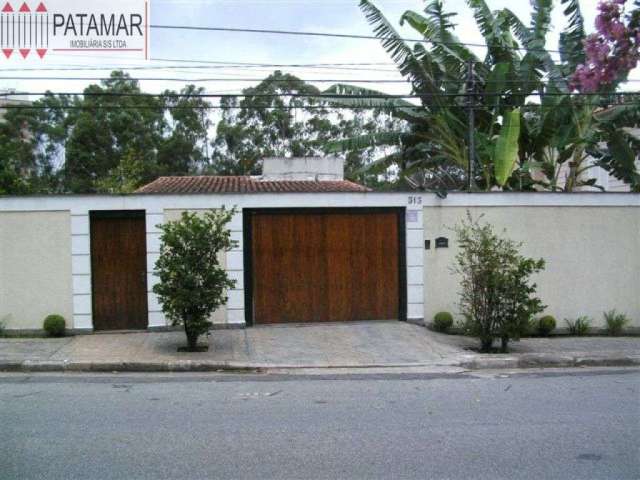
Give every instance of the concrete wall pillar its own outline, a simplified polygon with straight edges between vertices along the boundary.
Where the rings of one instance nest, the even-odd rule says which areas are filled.
[[[83,330],[93,330],[92,313],[92,295],[91,272],[90,245],[90,229],[89,214],[88,210],[79,208],[71,208],[71,235],[72,277],[73,317],[73,323],[74,329]]]
[[[424,247],[423,243],[424,235],[422,196],[408,196],[407,200],[406,217],[405,221],[406,225],[406,251],[407,305],[407,321],[422,322],[424,319],[424,281],[423,277],[424,265]]]

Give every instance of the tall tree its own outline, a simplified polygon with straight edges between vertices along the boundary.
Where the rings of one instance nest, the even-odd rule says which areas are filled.
[[[467,0],[487,47],[484,58],[479,58],[452,34],[454,14],[445,11],[442,0],[430,0],[422,14],[408,10],[401,16],[400,25],[407,23],[428,42],[412,45],[405,41],[377,7],[370,0],[361,0],[360,7],[402,74],[411,82],[413,93],[419,96],[420,106],[395,98],[366,98],[372,94],[385,95],[379,92],[348,85],[334,85],[328,91],[363,96],[334,100],[333,104],[385,108],[403,117],[411,126],[408,130],[352,141],[348,139],[342,143],[343,148],[352,148],[357,145],[396,145],[396,151],[386,159],[398,167],[402,177],[412,175],[417,171],[433,173],[435,168],[465,169],[469,163],[467,113],[469,69],[474,71],[475,156],[471,161],[475,166],[474,182],[481,188],[490,189],[496,185],[509,189],[558,188],[557,175],[569,165],[569,177],[562,187],[568,191],[594,182],[584,180],[584,172],[591,166],[587,160],[607,131],[595,113],[612,104],[610,97],[587,98],[571,95],[570,77],[585,57],[582,44],[585,37],[584,21],[577,0],[562,0],[569,23],[560,37],[561,62],[557,64],[546,49],[553,4],[551,0],[534,0],[530,24],[526,25],[508,9],[492,11],[484,0]],[[613,172],[624,170],[626,178],[635,178],[636,173],[629,171],[628,151],[631,140],[623,126],[619,125],[613,138],[625,137],[627,148],[610,149],[603,166]],[[541,104],[529,101],[532,94],[542,98]],[[419,152],[416,159],[408,162],[408,154]],[[542,176],[531,175],[535,171],[542,172]],[[627,118],[632,114],[626,109]]]
[[[379,152],[372,148],[342,150],[333,148],[333,142],[345,138],[377,134],[391,127],[396,128],[395,122],[390,116],[356,111],[346,112],[330,108],[319,96],[320,90],[291,74],[275,71],[256,86],[242,90],[243,97],[228,96],[222,99],[223,115],[216,128],[216,137],[212,143],[212,154],[210,172],[218,174],[255,175],[261,172],[260,159],[271,156],[308,156],[330,154],[344,155],[346,177],[371,185],[378,184],[378,173],[364,170]]]
[[[256,86],[244,89],[242,99],[232,96],[223,98],[220,105],[224,107],[222,120],[217,124],[216,137],[212,144],[212,171],[219,174],[258,174],[260,170],[260,158],[272,156],[300,156],[317,154],[318,150],[313,147],[311,140],[326,134],[328,124],[322,121],[326,118],[326,111],[318,110],[319,104],[313,100],[291,96],[297,94],[318,95],[320,90],[292,75],[276,71]]]
[[[9,152],[3,159],[3,170],[17,170],[22,180],[21,189],[29,191],[101,192],[129,192],[159,175],[192,173],[203,170],[207,156],[201,151],[207,142],[206,133],[210,125],[206,112],[207,102],[198,96],[203,89],[188,85],[179,92],[167,90],[161,96],[142,93],[137,81],[120,71],[113,71],[110,78],[97,85],[91,85],[83,91],[83,95],[73,96],[49,94],[33,103],[32,108],[9,109],[1,129],[4,136],[1,146]],[[11,187],[10,193],[17,191],[19,187]]]

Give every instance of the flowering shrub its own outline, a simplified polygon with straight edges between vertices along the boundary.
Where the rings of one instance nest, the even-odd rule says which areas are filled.
[[[597,92],[601,87],[612,86],[619,80],[623,79],[629,72],[636,67],[640,58],[640,0],[635,0],[630,12],[626,12],[625,7],[628,0],[602,0],[598,6],[599,13],[595,21],[597,33],[589,35],[584,41],[586,60],[584,64],[578,65],[571,82],[573,88],[582,92],[589,93]]]

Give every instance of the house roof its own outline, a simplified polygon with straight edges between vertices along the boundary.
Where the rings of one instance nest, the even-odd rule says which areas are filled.
[[[263,180],[259,177],[247,176],[169,176],[158,178],[152,182],[139,188],[135,193],[160,194],[190,194],[213,193],[310,193],[371,192],[370,188],[361,185],[347,180],[341,180],[337,181],[329,180],[314,181],[308,180]]]

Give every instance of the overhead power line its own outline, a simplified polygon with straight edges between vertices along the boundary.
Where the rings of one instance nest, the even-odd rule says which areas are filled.
[[[328,93],[274,93],[262,94],[230,93],[221,94],[217,93],[180,93],[160,94],[136,92],[13,92],[2,94],[3,97],[24,96],[49,96],[53,95],[66,96],[105,97],[120,97],[189,98],[214,98],[231,97],[254,98],[280,98],[284,97],[295,98],[357,99],[412,99],[437,98],[484,97],[502,97],[510,94],[502,93],[447,93],[401,94],[350,94]],[[640,95],[640,91],[630,91],[604,94],[587,92],[580,92],[569,94],[558,92],[532,92],[525,96],[556,96],[589,97],[600,96],[608,98]]]
[[[187,78],[165,77],[140,77],[134,78],[128,77],[127,80],[136,81],[158,81],[194,83],[213,82],[251,82],[274,83],[286,83],[281,79],[255,78],[247,78],[243,77],[235,78]],[[114,79],[111,77],[67,77],[45,76],[32,77],[26,76],[0,76],[0,80],[32,80],[37,81],[42,80],[65,81],[107,81]],[[331,79],[321,78],[323,79],[299,79],[306,83],[316,82],[321,83],[405,83],[411,83],[407,80],[383,79],[341,79],[337,78]]]
[[[400,40],[402,41],[435,45],[456,46],[462,46],[484,48],[488,48],[486,44],[463,42],[448,42],[428,40],[423,38],[417,38],[397,37],[368,35],[332,33],[324,32],[265,29],[233,28],[231,27],[218,27],[198,26],[155,24],[150,24],[149,27],[153,29],[185,30],[194,31],[205,31],[222,32],[245,33],[271,34],[280,35],[305,36],[356,39],[376,40],[380,41],[391,40]],[[524,47],[512,47],[516,50],[521,51],[557,53],[562,53],[558,50],[541,48],[535,49],[528,49]]]
[[[178,63],[194,63],[214,65],[252,66],[259,67],[277,67],[286,68],[290,67],[297,68],[335,67],[371,66],[387,66],[391,67],[388,71],[397,71],[395,63],[391,62],[328,62],[298,63],[276,63],[254,62],[239,62],[187,59],[175,59],[155,57],[150,60],[155,61]]]
[[[412,107],[388,105],[383,107],[379,106],[293,106],[289,105],[277,106],[253,105],[233,105],[235,106],[221,105],[170,106],[132,105],[57,105],[53,106],[35,105],[3,105],[0,109],[7,110],[87,110],[91,111],[102,110],[212,110],[295,110],[300,111],[311,110],[405,110],[413,108],[417,110],[425,108],[418,105]],[[535,104],[527,104],[522,108],[536,110],[557,110],[558,106],[554,106]],[[640,106],[640,101],[626,101],[615,104],[615,106]],[[457,108],[466,109],[471,108],[467,105],[461,104],[440,105],[446,108]],[[471,107],[479,111],[485,107],[479,105]]]
[[[156,81],[193,83],[214,82],[249,82],[272,83],[285,83],[286,80],[274,78],[254,77],[206,77],[201,78],[173,77],[127,77],[126,80],[135,81]],[[312,78],[304,79],[300,78],[300,81],[307,83],[342,83],[346,84],[351,83],[383,83],[412,84],[408,79],[368,79],[346,78]],[[53,81],[108,81],[113,80],[113,77],[89,77],[67,76],[0,76],[0,80],[27,80],[40,81],[44,80]],[[479,82],[480,85],[491,85],[495,84],[508,85],[518,85],[531,84],[536,82],[516,81],[490,81],[486,82]],[[449,80],[443,80],[439,82],[444,85],[453,84],[458,85],[462,82]]]
[[[176,82],[188,84],[205,83],[247,83],[272,84],[285,83],[280,79],[273,79],[257,77],[221,77],[199,78],[175,77],[127,77],[127,80],[138,82],[148,81],[157,82]],[[299,79],[306,84],[320,83],[351,84],[402,84],[411,85],[410,81],[403,79],[376,79],[313,78],[309,79]],[[76,77],[40,76],[36,77],[24,76],[0,76],[0,80],[47,81],[92,81],[105,82],[114,79],[111,77]],[[529,83],[521,81],[507,81],[501,82],[487,81],[478,84],[488,86],[497,84],[514,88]],[[459,85],[461,82],[444,80],[440,82],[444,85]],[[533,93],[530,95],[565,95],[564,93]],[[638,92],[619,91],[613,95],[634,94]],[[242,96],[242,92],[235,95],[231,89],[229,95]],[[13,95],[12,93],[4,93],[0,92],[0,96]],[[595,93],[583,94],[591,96],[599,94]],[[485,96],[494,95],[503,95],[501,94],[485,94]],[[640,82],[640,80],[629,80],[633,82]],[[572,95],[581,95],[579,92]],[[457,96],[463,96],[458,94],[451,94]],[[543,83],[542,87],[548,86]],[[145,92],[140,95],[147,95]]]
[[[168,30],[199,31],[237,33],[265,34],[278,35],[320,37],[381,41],[390,40],[399,40],[401,41],[434,45],[455,46],[461,46],[481,48],[489,48],[486,44],[482,43],[464,42],[451,42],[431,40],[423,38],[380,36],[359,34],[337,33],[310,31],[271,29],[243,28],[208,26],[179,25],[163,24],[148,24],[149,29]],[[560,54],[560,50],[541,48],[516,47],[511,47],[518,51],[541,52],[555,53]]]
[[[344,72],[360,71],[363,72],[373,72],[393,74],[400,74],[396,67],[387,68],[373,67],[343,66],[331,66],[327,64],[320,64],[316,65],[312,64],[305,65],[287,64],[249,64],[217,63],[209,64],[206,62],[202,61],[203,64],[191,65],[196,60],[187,60],[185,65],[149,65],[145,66],[124,64],[117,66],[97,66],[75,67],[62,66],[58,67],[26,68],[8,68],[4,69],[0,68],[0,72],[9,72],[16,71],[20,72],[31,71],[79,71],[134,70],[138,71],[151,70],[212,70],[216,71],[227,70],[247,70],[251,71],[279,69],[294,69]]]

